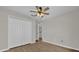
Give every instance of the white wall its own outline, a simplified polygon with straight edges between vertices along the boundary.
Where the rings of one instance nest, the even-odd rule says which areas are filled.
[[[8,17],[7,17],[5,13],[4,15],[4,13],[0,11],[0,50],[5,49],[8,47],[8,20],[7,22]]]
[[[49,42],[59,44],[63,46],[67,46],[73,48],[74,49],[78,49],[79,51],[79,10],[78,10],[71,12],[60,16],[55,18],[53,18],[47,19],[44,23],[47,25],[44,25],[44,29],[43,32],[44,30],[43,36],[44,34],[44,40]]]

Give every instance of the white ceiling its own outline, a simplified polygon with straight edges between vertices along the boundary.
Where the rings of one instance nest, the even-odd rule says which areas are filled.
[[[51,14],[49,16],[45,16],[44,19],[51,17],[54,17],[62,15],[75,10],[79,9],[79,7],[77,6],[49,6],[49,8],[50,8],[48,12]],[[32,18],[37,19],[38,19],[38,17],[34,17],[30,15],[33,14],[29,11],[31,10],[35,10],[35,7],[33,6],[5,6],[4,8],[18,12]]]

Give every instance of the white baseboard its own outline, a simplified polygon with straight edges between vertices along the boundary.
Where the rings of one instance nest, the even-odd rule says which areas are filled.
[[[9,48],[4,49],[0,50],[0,52],[3,52],[9,50]]]
[[[22,44],[17,46],[11,47],[9,47],[5,49],[1,49],[0,52],[3,52],[9,50],[11,48],[12,48],[24,45],[28,44],[30,43],[26,43],[26,42]],[[35,42],[30,42],[33,43]]]
[[[68,46],[57,43],[52,42],[44,40],[44,42],[46,42],[59,46],[71,49],[79,51],[79,49]]]
[[[8,49],[9,49],[21,46],[31,43],[35,43],[33,42],[26,42],[22,43],[18,45],[14,46],[9,46],[8,44]]]

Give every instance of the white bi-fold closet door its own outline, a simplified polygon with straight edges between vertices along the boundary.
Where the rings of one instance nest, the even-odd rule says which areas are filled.
[[[11,17],[8,19],[8,44],[9,48],[10,48],[22,45],[29,43],[33,42],[32,41],[32,22],[28,21],[23,21],[23,20]]]

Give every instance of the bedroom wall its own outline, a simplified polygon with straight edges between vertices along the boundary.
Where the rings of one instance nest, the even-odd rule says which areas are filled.
[[[0,51],[6,51],[4,50],[8,49],[8,18],[9,16],[13,16],[21,19],[24,21],[30,21],[33,23],[34,26],[34,21],[32,21],[33,20],[28,17],[19,13],[16,13],[18,12],[8,10],[1,7],[0,8]],[[33,33],[33,37],[31,38],[35,38]],[[32,31],[34,32],[34,30]]]
[[[8,20],[7,22],[8,18],[6,15],[8,14],[6,14],[1,11],[0,12],[0,50],[5,49],[9,48],[8,47]]]
[[[71,12],[57,17],[53,18],[52,17],[48,19],[43,23],[45,23],[43,27],[44,27],[43,30],[44,34],[43,32],[44,40],[44,41],[51,42],[49,43],[56,44],[62,46],[71,48],[79,50],[79,10],[78,10]]]

